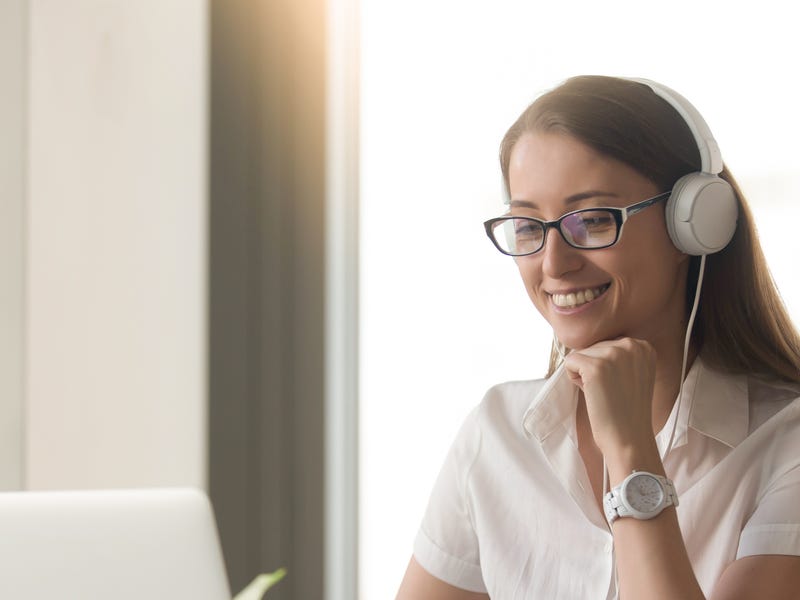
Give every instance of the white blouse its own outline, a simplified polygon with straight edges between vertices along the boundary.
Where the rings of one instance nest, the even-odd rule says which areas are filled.
[[[423,568],[439,579],[466,590],[488,593],[494,599],[531,599],[595,600],[614,596],[613,537],[594,497],[578,448],[575,421],[577,390],[561,371],[547,380],[507,383],[492,388],[464,422],[440,472],[414,546],[414,556]],[[800,386],[767,382],[743,376],[730,376],[711,370],[698,357],[686,378],[680,410],[676,407],[656,439],[667,474],[675,483],[680,503],[677,513],[688,554],[703,592],[708,596],[725,567],[739,557],[763,554],[800,554]],[[675,438],[668,456],[663,456],[675,425]]]

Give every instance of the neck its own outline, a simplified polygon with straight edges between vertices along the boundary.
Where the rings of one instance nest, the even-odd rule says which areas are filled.
[[[682,373],[683,351],[683,335],[679,340],[673,340],[666,344],[656,345],[657,359],[652,408],[652,423],[654,433],[658,433],[664,426],[672,410],[681,386],[681,378],[687,375]],[[697,355],[696,349],[690,345],[686,363],[686,373],[690,369]]]

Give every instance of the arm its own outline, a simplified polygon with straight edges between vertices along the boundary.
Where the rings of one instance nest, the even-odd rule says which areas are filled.
[[[397,595],[396,600],[489,600],[489,595],[467,591],[450,585],[436,578],[423,569],[416,560],[412,557]]]
[[[647,471],[660,475],[665,474],[653,433],[652,410],[656,370],[656,352],[647,342],[626,338],[602,342],[580,351],[574,351],[565,358],[565,366],[571,379],[583,392],[594,441],[604,457],[608,471],[610,488],[617,485],[634,470]],[[620,599],[641,598],[693,600],[704,596],[695,576],[685,548],[674,507],[669,507],[654,519],[644,521],[631,518],[620,518],[613,523],[613,531]]]
[[[704,597],[695,580],[683,543],[674,508],[669,508],[650,521],[638,521],[634,519],[620,519],[615,522],[615,543],[618,548],[619,574],[621,598],[642,598],[687,599]],[[761,555],[741,558],[730,564],[723,573],[710,596],[711,600],[789,600],[800,595],[800,556]]]
[[[679,526],[675,507],[669,507],[652,520],[639,520],[632,518],[619,518],[613,524],[614,545],[616,550],[621,599],[632,598],[675,599],[688,600],[704,598],[691,566]],[[634,470],[644,470],[661,475],[665,474],[653,436],[648,444],[630,448],[618,455],[607,456],[610,486],[615,486]]]
[[[767,493],[761,497],[759,504],[745,526],[740,544],[740,556],[723,571],[711,595],[712,600],[736,600],[746,598],[772,600],[800,597],[800,556],[797,556],[800,533],[796,524],[800,521],[800,466],[781,473],[779,478],[772,479]],[[782,454],[797,457],[797,445],[795,441],[782,448]]]
[[[652,433],[651,418],[655,356],[647,343],[628,339],[601,343],[567,357],[567,368],[574,382],[583,390],[593,437],[606,459],[611,487],[618,485],[634,468],[664,475],[664,469]],[[613,526],[621,598],[689,599],[704,598],[689,561],[674,507],[669,507],[653,520],[644,521],[628,518],[617,519]],[[761,554],[744,557],[730,564],[718,581],[711,597],[716,600],[776,599],[797,597],[800,589],[800,557]]]
[[[768,600],[781,600],[795,598],[800,592],[800,556],[766,555],[745,557],[737,560],[727,567],[716,586],[711,597],[712,600],[745,600],[749,599]]]
[[[467,599],[486,598],[480,564],[478,539],[470,512],[467,490],[468,474],[478,455],[481,444],[481,432],[477,422],[480,406],[475,408],[465,420],[448,452],[434,484],[423,519],[413,544],[413,555],[397,596],[398,599],[410,600]]]

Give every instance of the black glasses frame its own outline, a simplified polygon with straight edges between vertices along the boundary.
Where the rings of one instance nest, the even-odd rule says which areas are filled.
[[[548,221],[530,217],[507,215],[490,219],[484,222],[484,227],[487,235],[497,249],[502,253],[509,256],[525,256],[537,253],[545,246],[548,229],[556,229],[567,244],[572,247],[583,250],[590,250],[607,248],[617,243],[621,235],[623,225],[629,217],[668,197],[672,191],[667,191],[628,206],[623,208],[613,207],[594,207],[573,211],[565,214],[556,220]],[[616,234],[613,241],[601,246],[581,246],[570,242],[561,227],[561,223],[570,216],[586,212],[593,212],[599,210],[607,211],[613,215],[616,223]],[[504,250],[498,242],[494,234],[495,227],[499,223],[515,219],[538,223],[543,228],[542,243],[538,248],[532,251],[521,253],[512,253]]]

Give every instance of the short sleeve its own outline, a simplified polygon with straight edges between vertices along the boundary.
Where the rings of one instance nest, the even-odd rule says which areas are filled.
[[[737,555],[737,559],[747,556],[772,554],[787,555],[800,555],[800,463],[784,474],[772,485],[762,499],[741,533]]]
[[[470,469],[479,455],[481,444],[481,434],[478,422],[479,406],[467,417],[447,455],[433,488],[421,526],[414,543],[414,557],[421,566],[434,577],[459,588],[475,592],[486,593],[480,566],[478,540],[473,524],[467,492]]]

